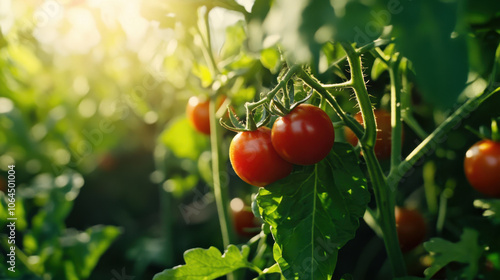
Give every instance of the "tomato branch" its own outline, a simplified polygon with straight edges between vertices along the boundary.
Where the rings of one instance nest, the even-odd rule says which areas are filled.
[[[212,166],[214,193],[221,232],[223,244],[224,247],[228,247],[234,239],[234,235],[232,222],[230,218],[229,205],[229,192],[227,184],[222,184],[221,175],[225,172],[226,161],[221,150],[222,136],[221,127],[218,122],[217,111],[218,110],[216,102],[217,97],[220,93],[219,89],[215,95],[211,96],[209,106],[210,139],[212,158]],[[198,30],[203,41],[202,51],[209,67],[214,81],[220,71],[215,61],[211,44],[211,39],[209,21],[208,17],[210,9],[207,9],[199,23]],[[234,273],[229,273],[226,279],[231,280],[235,279]]]
[[[349,43],[341,43],[347,54],[351,73],[351,79],[353,82],[353,88],[360,107],[365,127],[365,132],[360,141],[362,151],[367,164],[368,171],[373,187],[378,210],[378,223],[383,233],[383,237],[387,253],[395,277],[402,277],[406,275],[406,269],[401,250],[400,251],[395,224],[394,208],[395,204],[393,194],[388,186],[388,182],[378,161],[375,154],[374,149],[377,132],[375,118],[371,103],[363,76],[360,55]]]
[[[391,59],[390,64],[389,71],[391,83],[391,124],[392,128],[391,155],[391,167],[390,172],[393,172],[399,165],[401,161],[402,137],[401,107],[401,79],[399,71],[400,64],[401,60],[401,56],[396,52]],[[389,185],[394,191],[396,186]]]
[[[422,128],[413,115],[413,111],[411,103],[411,85],[408,80],[409,62],[407,58],[402,58],[400,65],[400,69],[402,76],[401,92],[402,92],[401,96],[401,100],[402,108],[401,113],[403,120],[417,135],[421,139],[425,139],[429,134]]]
[[[363,127],[353,118],[350,115],[346,114],[337,101],[334,96],[331,95],[325,87],[325,85],[323,85],[305,71],[301,69],[300,73],[298,75],[306,84],[315,90],[327,101],[344,123],[348,127],[354,132],[357,137],[362,137],[363,133]],[[340,84],[336,84],[336,88],[343,88],[351,86],[351,81]],[[331,89],[334,85],[329,85]]]
[[[376,40],[356,49],[357,53],[361,54],[372,51],[375,48],[377,48],[381,46],[386,45],[392,42],[392,40],[388,39],[378,39]],[[334,62],[328,67],[327,72],[331,71],[333,68],[338,67],[338,65],[342,64],[347,61],[347,55],[345,55]]]
[[[388,182],[395,184],[400,181],[405,174],[415,165],[418,160],[439,143],[442,138],[466,116],[476,109],[479,105],[493,95],[500,91],[500,87],[488,93],[483,93],[468,100],[457,109],[426,138],[398,165],[388,178]]]
[[[350,43],[343,43],[341,44],[347,54],[353,88],[361,111],[365,129],[363,136],[359,139],[362,145],[368,148],[374,148],[376,137],[376,124],[371,102],[367,91],[361,65],[361,59],[359,54]]]

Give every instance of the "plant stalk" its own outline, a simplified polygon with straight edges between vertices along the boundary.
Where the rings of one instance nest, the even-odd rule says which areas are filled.
[[[433,150],[437,145],[443,141],[443,139],[450,130],[458,125],[462,119],[466,117],[478,107],[483,102],[488,98],[496,93],[500,92],[500,86],[491,92],[485,92],[468,100],[457,109],[427,137],[403,160],[395,170],[387,179],[391,184],[395,184],[400,181],[403,176],[416,164],[419,159],[431,150]]]
[[[227,181],[224,181],[221,175],[225,173],[226,160],[221,153],[221,144],[222,132],[218,122],[218,118],[216,116],[216,96],[213,96],[210,100],[209,111],[210,109],[210,134],[212,158],[212,167],[214,194],[216,203],[222,238],[224,248],[227,248],[231,244],[234,239],[234,235],[232,222],[229,210],[229,193]],[[231,280],[235,279],[233,274],[228,274],[226,279]]]
[[[400,56],[396,54],[397,58],[391,61],[389,68],[389,71],[391,83],[391,125],[392,129],[391,133],[392,137],[391,144],[391,165],[390,172],[393,172],[399,165],[401,161],[402,138],[401,103],[401,83],[399,69],[401,58]],[[390,185],[394,192],[397,186],[398,185]]]
[[[351,79],[353,82],[353,88],[360,107],[365,126],[365,132],[362,138],[359,139],[367,167],[370,179],[373,186],[378,212],[378,219],[379,225],[383,233],[384,242],[387,254],[391,264],[393,273],[395,277],[402,277],[406,276],[406,272],[405,263],[399,245],[396,229],[394,211],[395,203],[393,193],[389,187],[388,183],[381,167],[375,155],[374,148],[377,133],[374,114],[363,76],[360,56],[349,43],[341,43],[346,52],[351,72]]]

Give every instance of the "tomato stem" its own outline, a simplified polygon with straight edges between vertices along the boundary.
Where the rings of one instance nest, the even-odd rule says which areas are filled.
[[[392,129],[391,136],[392,134],[391,145],[391,165],[390,172],[393,172],[399,165],[401,161],[402,137],[401,107],[401,83],[399,70],[401,59],[401,55],[395,54],[391,59],[390,63],[389,72],[391,83],[391,123]],[[391,185],[390,187],[394,188],[395,192],[397,185]]]
[[[327,101],[344,123],[348,127],[354,132],[357,137],[362,137],[363,133],[363,127],[351,116],[346,114],[337,101],[334,96],[329,93],[322,84],[317,81],[314,77],[308,74],[308,73],[301,69],[300,73],[298,74],[301,79],[309,86],[315,90]],[[347,84],[351,85],[351,81],[343,83],[347,85],[341,87],[348,87]]]
[[[443,122],[427,137],[405,158],[388,178],[388,182],[395,184],[400,181],[403,177],[417,162],[421,157],[428,153],[430,149],[435,149],[437,144],[442,142],[448,132],[453,128],[457,126],[461,120],[478,108],[480,104],[496,93],[500,92],[500,86],[491,92],[485,92],[469,99],[456,110]]]
[[[400,63],[401,79],[401,115],[404,121],[417,135],[421,139],[425,139],[429,134],[422,128],[413,115],[413,111],[411,97],[411,84],[408,80],[408,72],[409,62],[407,58],[402,58]]]
[[[375,118],[371,102],[366,87],[361,65],[361,59],[359,54],[350,43],[342,42],[341,44],[347,55],[354,92],[360,108],[365,128],[364,135],[359,139],[363,146],[369,148],[373,148],[375,144],[376,136],[377,135]]]
[[[274,97],[279,91],[281,89],[285,87],[286,87],[287,83],[292,77],[295,74],[301,69],[299,65],[293,65],[284,76],[282,80],[270,91],[266,94],[266,97],[256,102],[248,102],[244,105],[249,109],[247,110],[253,110],[258,107],[271,101]]]
[[[201,49],[210,71],[212,75],[212,79],[213,81],[219,72],[221,71],[219,70],[213,54],[211,43],[211,37],[209,23],[209,15],[210,9],[207,9],[204,14],[200,16],[199,24],[196,27],[203,43]],[[204,11],[200,8],[197,12],[200,14]]]
[[[497,122],[494,118],[491,122],[491,140],[492,140],[496,142],[500,141],[500,131],[499,131]]]
[[[395,277],[402,277],[406,276],[406,269],[401,250],[400,251],[396,230],[394,210],[395,205],[394,192],[390,189],[387,181],[379,162],[376,157],[374,150],[375,142],[377,133],[376,128],[376,123],[373,108],[366,87],[362,70],[360,54],[348,43],[340,43],[346,52],[351,72],[351,79],[353,82],[353,87],[361,112],[365,126],[365,131],[363,135],[359,140],[367,166],[368,172],[373,186],[378,212],[378,222],[383,234],[383,238],[387,254],[391,264],[393,273]]]
[[[221,149],[222,143],[222,134],[217,115],[217,104],[216,100],[218,95],[220,95],[220,90],[210,97],[209,108],[210,136],[212,159],[212,167],[214,194],[216,202],[224,249],[228,247],[234,239],[234,235],[232,223],[229,210],[229,193],[227,181],[223,185],[222,174],[224,173],[227,160],[222,155]],[[203,26],[198,28],[201,38],[205,34],[204,43],[202,49],[210,69],[213,79],[220,73],[215,60],[211,44],[210,28],[208,18],[210,10],[208,8],[203,16],[203,20],[198,23]],[[227,280],[234,280],[236,276],[232,273],[228,273]]]
[[[221,179],[221,174],[225,173],[226,160],[221,154],[221,128],[218,123],[216,115],[216,103],[215,98],[211,98],[210,103],[210,128],[211,134],[210,134],[212,157],[213,180],[214,192],[218,213],[224,247],[226,248],[230,245],[233,238],[232,222],[230,218],[229,205],[229,193],[226,182],[224,185]]]

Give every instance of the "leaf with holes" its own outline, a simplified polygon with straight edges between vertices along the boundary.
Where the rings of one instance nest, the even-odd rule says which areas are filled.
[[[349,145],[342,143],[335,143],[332,152],[323,160],[315,165],[306,166],[296,171],[286,178],[259,190],[257,201],[262,218],[271,226],[271,231],[275,241],[273,251],[274,257],[286,279],[330,279],[335,268],[338,251],[345,243],[354,237],[359,224],[359,218],[363,216],[370,198],[365,177],[358,164],[358,157]]]

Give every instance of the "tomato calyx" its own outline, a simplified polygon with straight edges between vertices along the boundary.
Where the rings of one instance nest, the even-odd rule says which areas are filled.
[[[291,79],[288,85],[283,86],[283,88],[275,92],[270,92],[267,94],[260,100],[256,102],[248,102],[245,104],[246,114],[246,123],[239,119],[235,111],[229,107],[227,108],[230,122],[230,125],[221,118],[219,119],[219,123],[228,130],[236,132],[254,131],[260,127],[267,125],[270,122],[272,114],[283,117],[287,115],[297,107],[307,101],[311,97],[313,93],[312,89],[304,98],[298,101],[294,101],[295,93],[293,82]],[[258,107],[262,107],[262,112],[259,120],[256,122],[254,112]],[[281,100],[275,96],[279,94],[283,95],[282,96]]]
[[[277,95],[282,93],[282,97],[280,101],[276,96],[269,102],[269,109],[272,114],[282,117],[286,116],[298,106],[306,102],[312,95],[314,91],[311,89],[307,95],[302,99],[298,101],[295,101],[295,90],[293,80],[290,80],[288,85],[284,86],[283,89],[279,90]]]
[[[263,109],[262,114],[258,122],[255,121],[253,111],[248,109],[246,104],[247,111],[246,124],[243,123],[236,114],[236,113],[233,109],[228,107],[228,112],[229,118],[231,125],[227,124],[221,117],[218,122],[226,129],[235,132],[245,132],[254,131],[263,126],[267,125],[271,119],[271,116],[265,106]]]

